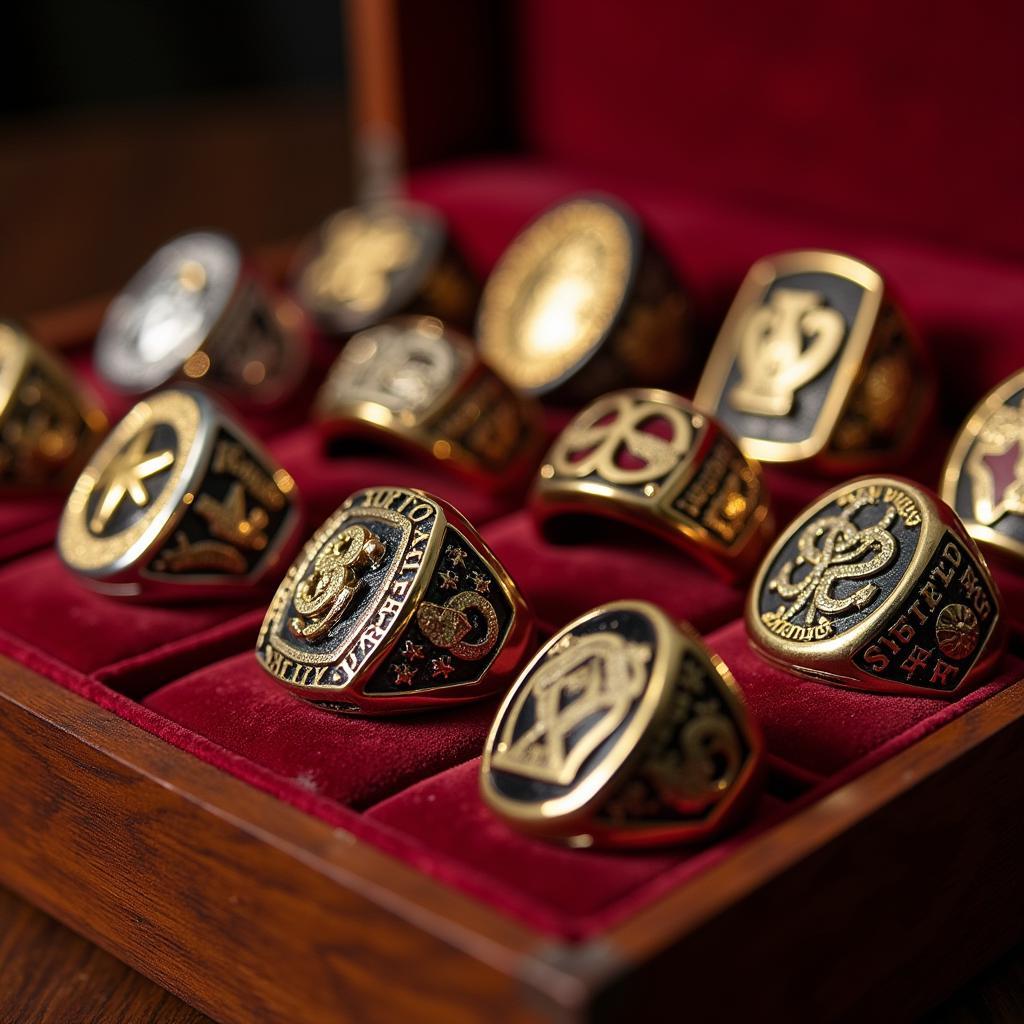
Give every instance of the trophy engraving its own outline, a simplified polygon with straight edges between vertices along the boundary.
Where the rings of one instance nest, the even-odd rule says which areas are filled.
[[[767,303],[757,308],[749,315],[743,328],[737,360],[742,379],[729,391],[728,400],[735,410],[755,415],[786,416],[792,412],[796,393],[825,370],[838,353],[846,331],[844,319],[838,311],[825,305],[823,295],[802,289],[776,288]]]

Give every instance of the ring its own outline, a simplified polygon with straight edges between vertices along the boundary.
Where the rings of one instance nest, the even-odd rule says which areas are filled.
[[[959,515],[971,536],[993,554],[1020,563],[1024,562],[1024,371],[1020,371],[1001,383],[986,395],[971,413],[954,441],[943,472],[941,492],[943,498]]]
[[[763,740],[727,667],[685,624],[678,628],[660,609],[644,601],[620,601],[593,609],[563,628],[532,659],[502,703],[488,736],[481,767],[481,790],[487,805],[510,825],[537,836],[561,840],[576,846],[648,846],[706,839],[734,822],[759,792],[763,763]]]
[[[236,242],[221,233],[195,232],[177,237],[157,250],[110,304],[96,340],[94,358],[97,371],[106,382],[126,393],[142,395],[174,381],[201,382],[237,402],[264,406],[282,400],[294,391],[307,367],[308,351],[297,330],[301,314],[293,303],[275,301],[244,262]]]
[[[20,326],[8,321],[0,321],[0,492],[21,492],[45,490],[65,485],[76,475],[99,441],[107,426],[106,416],[95,398],[76,381],[69,369],[32,339]]]
[[[273,460],[203,392],[182,389],[161,391],[136,404],[111,432],[79,477],[66,504],[58,531],[57,548],[62,561],[95,589],[112,596],[167,599],[237,595],[269,579],[294,550],[299,522],[296,487],[290,475]]]
[[[843,474],[900,461],[916,444],[934,400],[934,373],[920,346],[876,271],[858,260],[837,253],[808,251],[781,254],[758,261],[749,271],[727,315],[697,389],[694,403],[716,416],[734,434],[745,453],[763,462],[812,461],[818,470]]]
[[[314,416],[328,440],[348,435],[371,435],[431,459],[478,484],[501,490],[522,481],[534,469],[544,438],[542,414],[537,402],[514,391],[479,359],[471,342],[432,317],[398,319],[361,332],[351,339],[336,360],[314,403]]]
[[[331,215],[299,250],[293,273],[294,290],[299,300],[324,330],[345,336],[401,314],[432,315],[469,328],[480,289],[451,238],[441,214],[425,204],[390,199],[351,207]]]
[[[643,233],[639,219],[622,204],[600,196],[579,196],[556,205],[526,227],[512,242],[485,283],[477,319],[477,336],[483,358],[518,390],[584,402],[617,385],[661,385],[676,376],[690,354],[686,336],[688,301],[666,260]]]
[[[751,574],[770,543],[774,521],[759,465],[744,455],[725,429],[678,395],[655,389],[627,389],[606,394],[582,410],[559,435],[539,469],[529,504],[538,522],[543,525],[558,517],[593,514],[618,520],[641,527],[693,555],[729,581]]]
[[[298,696],[337,712],[382,715],[452,705],[485,697],[506,687],[524,658],[534,628],[516,585],[470,524],[446,502],[412,488],[380,487],[354,492],[314,535],[291,566],[272,601],[258,637],[256,655],[265,669]]]
[[[795,671],[844,686],[883,693],[949,696],[964,692],[994,664],[1005,646],[1006,635],[998,592],[984,560],[953,511],[933,495],[900,477],[865,477],[834,488],[798,516],[766,556],[749,597],[746,619],[751,643],[765,657]]]

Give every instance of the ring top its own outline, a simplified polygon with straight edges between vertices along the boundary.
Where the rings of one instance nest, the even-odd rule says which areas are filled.
[[[723,324],[696,392],[695,402],[734,432],[746,454],[763,461],[793,461],[811,458],[827,448],[862,367],[881,308],[885,286],[878,272],[859,260],[833,252],[805,251],[780,254],[758,261],[747,274]],[[906,397],[890,386],[890,401],[899,402]],[[897,372],[895,359],[889,371]]]
[[[441,502],[415,489],[382,487],[355,492],[316,532],[287,573],[268,610],[257,645],[257,656],[268,671],[306,699],[330,703],[337,711],[386,710],[388,701],[399,711],[410,697],[475,688],[500,652],[515,616],[511,584],[500,568],[488,562],[467,535],[468,531]]]
[[[482,796],[496,812],[524,830],[586,844],[595,842],[623,845],[679,841],[709,834],[733,808],[759,764],[760,741],[729,671],[689,630],[680,630],[659,608],[644,601],[619,601],[590,611],[565,627],[535,655],[503,702],[487,740],[481,770]]]
[[[401,318],[360,332],[351,339],[333,365],[316,399],[315,413],[322,419],[331,419],[343,410],[355,418],[386,426],[392,425],[397,417],[397,426],[411,428],[427,420],[433,411],[443,406],[474,363],[472,344],[446,328],[434,317]]]
[[[619,205],[603,198],[584,196],[558,204],[533,221],[508,247],[485,285],[478,316],[477,331],[482,356],[508,381],[526,392],[545,393],[561,385],[599,349],[616,322],[634,278],[640,243],[640,228],[634,216]]]
[[[327,219],[302,258],[296,276],[296,291],[303,305],[333,329],[343,333],[357,332],[403,310],[419,291],[431,269],[437,264],[445,248],[446,230],[443,219],[429,207],[415,202],[390,200],[364,204],[340,211]]]
[[[1019,371],[988,393],[971,413],[955,439],[943,472],[942,497],[962,518],[969,533],[977,540],[1003,554],[1024,560],[1024,371]]]
[[[109,306],[95,344],[95,363],[102,376],[124,391],[139,392],[155,389],[170,379],[207,339],[236,291],[243,264],[239,248],[231,238],[217,232],[201,231],[183,235],[158,248]]]
[[[902,478],[867,477],[833,489],[797,517],[764,559],[748,601],[747,624],[753,642],[770,658],[808,673],[873,688],[952,690],[964,680],[984,651],[999,621],[998,597],[976,552],[957,527],[953,516],[922,490]]]
[[[198,395],[175,390],[156,394],[135,405],[115,427],[80,474],[67,501],[58,530],[57,548],[68,567],[86,574],[109,574],[136,561],[157,539],[166,526],[172,512],[182,503],[202,453],[200,440],[203,412]]]

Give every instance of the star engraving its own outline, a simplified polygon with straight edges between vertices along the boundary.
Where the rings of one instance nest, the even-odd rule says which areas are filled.
[[[432,659],[431,663],[432,677],[434,678],[443,677],[445,680],[454,670],[454,666],[448,656],[443,656],[439,658]]]
[[[445,550],[446,556],[453,566],[458,567],[464,567],[467,553],[463,548],[453,544],[449,544]]]
[[[471,574],[470,578],[476,592],[482,594],[489,594],[491,582],[489,578],[476,570]]]
[[[452,590],[457,589],[459,582],[458,576],[455,572],[448,570],[442,570],[439,575],[441,589],[446,590]]]
[[[415,676],[415,671],[412,667],[405,663],[401,663],[390,666],[395,677],[394,681],[396,686],[410,686],[414,680]]]
[[[410,661],[417,661],[424,659],[424,649],[422,645],[417,644],[410,640],[406,640],[403,645],[402,650],[402,655]]]
[[[126,495],[132,499],[137,507],[143,508],[150,502],[150,496],[143,482],[147,478],[172,465],[174,461],[174,453],[167,449],[157,452],[147,451],[154,429],[150,428],[139,432],[126,448],[114,458],[102,476],[100,482],[104,490],[89,524],[92,531],[98,533],[104,529]]]

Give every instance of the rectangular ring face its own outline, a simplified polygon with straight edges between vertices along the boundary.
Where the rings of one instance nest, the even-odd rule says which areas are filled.
[[[866,265],[837,253],[791,253],[761,261],[751,269],[729,311],[697,391],[696,404],[713,413],[739,440],[747,455],[769,461],[791,461],[813,457],[826,447],[861,368],[879,311],[883,289],[880,277]]]

